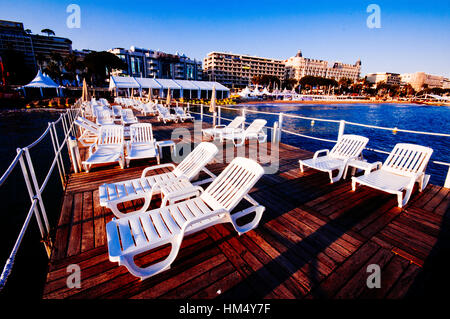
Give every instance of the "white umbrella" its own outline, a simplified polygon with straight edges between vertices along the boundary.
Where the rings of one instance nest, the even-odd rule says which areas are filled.
[[[217,125],[216,124],[216,89],[214,84],[212,91],[211,100],[209,111],[213,113],[213,126]]]

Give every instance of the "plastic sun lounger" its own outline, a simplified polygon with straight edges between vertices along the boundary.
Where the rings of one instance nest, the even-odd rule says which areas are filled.
[[[151,115],[156,115],[157,113],[156,107],[154,103],[150,102],[144,104],[143,103],[141,112],[144,116]]]
[[[89,146],[96,142],[99,134],[100,126],[93,122],[86,119],[86,118],[79,116],[74,122],[76,125],[80,127],[81,133],[80,137],[78,139],[83,146]]]
[[[240,146],[244,145],[246,139],[257,139],[259,143],[264,143],[267,139],[267,135],[263,131],[264,126],[266,125],[267,121],[262,119],[256,119],[243,131],[236,131],[220,133],[220,138],[222,142],[225,140],[232,140],[235,146]]]
[[[131,109],[122,109],[121,114],[121,121],[122,125],[133,124],[138,123],[138,121],[133,112]]]
[[[244,123],[245,119],[245,117],[241,116],[237,116],[227,125],[217,125],[213,128],[203,129],[202,131],[203,135],[209,136],[215,139],[221,136],[220,135],[220,134],[225,133],[239,132],[243,131],[242,127]]]
[[[114,117],[118,119],[119,118],[121,118],[121,114],[122,108],[120,105],[113,105],[112,108],[112,112]]]
[[[160,159],[158,151],[155,145],[155,141],[153,137],[152,125],[148,123],[142,123],[138,124],[134,124],[130,125],[130,141],[127,142],[126,147],[127,153],[126,160],[126,164],[128,168],[129,166],[130,160],[135,159],[152,158],[156,158],[159,165],[160,163]]]
[[[95,112],[94,113],[96,117],[96,123],[99,125],[107,125],[114,124],[114,121],[111,115],[111,111],[110,110],[100,109],[102,110],[98,110]]]
[[[195,118],[191,115],[183,110],[183,108],[177,106],[176,108],[175,106],[175,113],[178,117],[181,122],[183,122],[187,120],[194,121]]]
[[[361,155],[363,150],[368,143],[369,139],[364,136],[344,134],[330,151],[327,149],[316,151],[312,159],[300,160],[299,163],[301,172],[304,172],[304,166],[328,173],[330,178],[330,184],[338,181],[346,174],[348,167],[348,162],[353,159],[358,159]],[[337,176],[333,177],[333,170],[338,170]],[[326,153],[323,157],[318,155],[322,153]]]
[[[211,178],[201,181],[203,183],[210,182],[215,176],[208,170],[205,167],[214,157],[218,153],[218,149],[214,144],[206,142],[202,142],[190,153],[188,154],[178,166],[170,163],[153,166],[144,169],[140,178],[109,184],[104,184],[99,187],[100,205],[111,209],[115,216],[120,218],[129,215],[121,212],[118,208],[118,204],[129,201],[142,198],[144,201],[143,207],[135,212],[143,212],[147,210],[151,202],[153,195],[159,193],[159,184],[170,182],[172,180],[176,181],[182,179],[190,181],[194,179],[202,170],[208,174]],[[156,175],[146,176],[148,172],[161,168],[171,168],[172,171]]]
[[[169,269],[172,263],[176,258],[184,237],[191,234],[220,223],[231,223],[239,235],[247,232],[257,227],[265,208],[250,198],[247,194],[265,172],[258,163],[250,159],[238,157],[234,159],[204,192],[198,197],[180,202],[154,210],[119,219],[114,219],[106,225],[109,259],[126,267],[131,274],[142,280]],[[166,244],[171,244],[170,254],[163,260],[144,268],[137,266],[134,261],[134,257],[141,253],[160,247]],[[233,214],[230,213],[243,198],[247,199],[253,206]],[[246,224],[239,226],[236,221],[254,212],[254,218]]]
[[[117,125],[105,125],[100,127],[99,136],[96,143],[90,146],[89,151],[88,159],[82,162],[86,172],[89,172],[90,167],[94,164],[101,164],[106,163],[119,162],[121,168],[124,168],[124,142],[123,126]]]
[[[169,109],[161,105],[157,105],[158,116],[158,120],[164,122],[164,124],[169,121],[176,122],[174,123],[178,122],[178,117],[175,115],[170,113]]]
[[[352,190],[355,190],[358,183],[378,190],[397,195],[398,203],[398,207],[402,207],[406,205],[412,193],[415,183],[419,182],[419,190],[421,193],[428,183],[430,176],[425,174],[426,167],[433,152],[433,149],[415,144],[399,143],[394,148],[379,170],[374,171],[366,175],[357,177],[352,177]],[[405,195],[403,197],[403,191],[405,191]]]

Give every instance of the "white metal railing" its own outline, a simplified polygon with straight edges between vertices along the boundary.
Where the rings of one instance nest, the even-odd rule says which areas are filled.
[[[4,184],[18,163],[21,168],[26,187],[30,198],[30,207],[24,222],[15,243],[0,275],[0,291],[5,286],[7,279],[12,270],[17,252],[22,242],[22,240],[28,228],[29,223],[33,215],[35,216],[43,243],[48,257],[50,256],[52,243],[50,239],[50,228],[42,194],[48,184],[56,165],[59,173],[63,190],[65,189],[67,176],[65,171],[62,153],[63,148],[67,145],[68,137],[75,134],[74,121],[81,109],[81,100],[78,100],[71,108],[66,110],[55,122],[49,122],[47,127],[40,137],[26,147],[17,149],[17,153],[15,157],[0,179],[0,187]],[[50,135],[54,152],[53,160],[42,184],[38,182],[30,153],[30,150],[40,144],[48,134]],[[61,123],[64,138],[59,142],[56,125]]]

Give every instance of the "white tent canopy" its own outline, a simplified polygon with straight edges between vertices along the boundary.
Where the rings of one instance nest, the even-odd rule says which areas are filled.
[[[64,88],[63,87],[54,82],[49,76],[39,70],[35,78],[29,83],[21,87],[20,87],[23,91],[24,95],[26,95],[26,93],[25,89],[28,88],[39,88],[40,90],[41,97],[43,97],[43,90],[41,89],[51,88],[56,89],[57,95],[58,96],[60,96],[60,88]]]
[[[219,96],[224,97],[228,95],[230,90],[228,88],[217,82],[205,81],[182,80],[151,78],[143,78],[125,77],[111,76],[110,83],[110,89],[128,89],[132,88],[141,90],[151,88],[160,90],[160,97],[164,97],[165,92],[169,89],[174,93],[174,90],[179,90],[180,97],[188,96],[189,98],[193,97],[200,98],[204,92],[208,99],[210,96],[214,86],[216,87],[216,91],[220,92]]]
[[[31,82],[26,85],[23,86],[23,88],[29,87],[38,88],[59,88],[60,86],[53,81],[49,76],[44,74],[39,70],[36,76]]]

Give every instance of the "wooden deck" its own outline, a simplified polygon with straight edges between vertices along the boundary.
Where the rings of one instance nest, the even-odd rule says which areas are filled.
[[[185,238],[179,254],[170,270],[143,281],[131,275],[126,268],[109,261],[106,243],[105,225],[113,216],[109,210],[99,206],[98,187],[103,183],[138,177],[144,167],[149,166],[149,161],[133,162],[130,168],[122,170],[117,165],[95,168],[89,173],[72,174],[69,179],[54,240],[54,245],[42,298],[277,298],[394,298],[430,294],[441,281],[439,274],[446,270],[440,263],[444,255],[449,253],[449,218],[450,190],[430,184],[422,193],[415,192],[407,206],[402,210],[396,206],[397,198],[362,186],[352,193],[349,179],[333,184],[329,183],[328,175],[310,169],[300,174],[298,159],[310,157],[312,153],[281,143],[278,173],[264,175],[251,192],[251,196],[267,208],[258,228],[239,237],[230,225],[218,225]],[[372,263],[381,267],[381,289],[367,289],[367,267]],[[173,128],[184,127],[192,130],[193,124],[164,125],[153,122],[155,137],[159,140],[169,139]],[[81,288],[68,288],[66,282],[69,274],[66,267],[76,263],[81,269]],[[165,248],[140,257],[139,263],[148,264],[164,256],[169,251]],[[225,166],[220,159],[223,155],[223,151],[217,156],[218,162],[207,166],[213,173],[219,174]],[[126,204],[125,210],[132,211],[139,201]],[[246,153],[256,151],[255,145],[247,146]],[[261,155],[260,162],[266,164],[270,157]],[[153,207],[160,205],[156,200]]]

